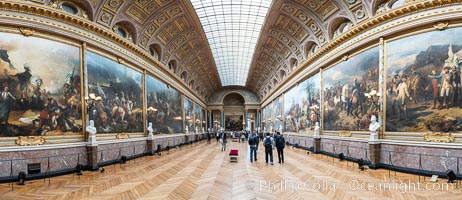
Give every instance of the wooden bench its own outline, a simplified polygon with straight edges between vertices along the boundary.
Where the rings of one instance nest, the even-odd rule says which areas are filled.
[[[229,162],[236,162],[238,161],[238,157],[239,151],[236,149],[231,149],[229,155]]]

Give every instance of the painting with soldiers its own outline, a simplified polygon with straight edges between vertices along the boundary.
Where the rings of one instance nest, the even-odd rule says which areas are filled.
[[[274,122],[273,125],[273,130],[283,131],[282,130],[282,122],[283,118],[282,113],[282,97],[275,99],[272,104],[273,104],[273,110],[272,117],[271,117]]]
[[[141,86],[142,82],[142,74],[139,72],[110,59],[88,51],[85,56],[86,56],[88,79],[87,93],[91,99],[87,103],[89,121],[93,119],[98,133],[138,133],[144,130],[142,119],[142,90]]]
[[[202,130],[202,125],[201,125],[202,123],[201,108],[199,105],[195,104],[194,105],[194,114],[195,128],[196,132],[201,132]]]
[[[185,124],[185,131],[190,132],[194,132],[194,125],[195,121],[194,116],[194,103],[188,99],[186,98],[184,98],[184,106]]]
[[[379,68],[379,52],[378,47],[374,47],[349,58],[345,61],[339,63],[323,72],[324,87],[323,92],[323,130],[330,130],[337,131],[346,130],[357,131],[368,130],[370,119],[372,114],[376,114],[376,110],[371,102],[367,99],[366,94],[373,90],[378,90]]]
[[[180,133],[183,129],[181,96],[179,92],[175,89],[171,88],[166,84],[149,75],[146,75],[146,83],[147,113],[147,121],[152,122],[152,126],[155,133],[167,134]]]
[[[1,88],[0,95],[0,137],[21,136],[49,136],[82,134],[81,78],[80,73],[80,51],[79,47],[35,37],[26,37],[22,35],[7,33],[0,33],[0,84]]]
[[[386,130],[396,132],[404,131],[413,132],[457,132],[462,130],[460,125],[462,121],[461,72],[460,68],[462,63],[462,43],[459,38],[462,33],[462,28],[454,28],[443,31],[434,31],[411,36],[392,41],[386,43],[386,88],[387,92],[386,105]]]
[[[313,129],[316,122],[320,122],[320,111],[321,101],[320,97],[321,87],[321,82],[320,75],[321,74],[317,73],[293,88],[284,94],[284,99],[285,131],[290,132],[306,132]]]

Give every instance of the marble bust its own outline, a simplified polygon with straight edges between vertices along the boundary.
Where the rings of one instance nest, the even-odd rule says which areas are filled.
[[[148,139],[152,139],[153,137],[153,133],[152,122],[149,122],[148,125],[147,129],[148,133]]]
[[[319,137],[320,135],[320,129],[319,122],[317,122],[315,123],[314,132],[313,136],[315,137]]]
[[[89,124],[86,128],[86,133],[87,131],[90,135],[98,133],[97,132],[97,130],[95,126],[94,127],[94,122],[95,121],[91,120],[90,119]]]
[[[87,130],[85,131],[89,134],[88,137],[88,144],[92,145],[93,146],[97,145],[96,144],[96,136],[97,130],[95,126],[94,125],[94,121],[92,120],[90,120],[88,125],[85,130]]]
[[[378,123],[375,115],[372,115],[371,118],[371,122],[369,126],[369,130],[371,131],[370,139],[369,140],[373,142],[375,142],[379,140],[378,133],[377,135],[377,131],[380,127],[381,126],[381,122],[380,118]]]
[[[377,132],[377,131],[379,128],[381,124],[380,122],[377,122],[377,119],[375,115],[372,115],[371,118],[371,122],[369,126],[369,130],[374,133]]]

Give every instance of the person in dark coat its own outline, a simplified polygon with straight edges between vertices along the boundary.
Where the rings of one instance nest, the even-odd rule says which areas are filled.
[[[284,137],[279,133],[281,132],[277,132],[277,135],[275,141],[275,145],[277,150],[278,156],[278,163],[284,163],[284,155],[283,150],[285,146],[285,141]]]

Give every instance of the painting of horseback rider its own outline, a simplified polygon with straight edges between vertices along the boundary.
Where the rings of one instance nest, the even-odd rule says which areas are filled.
[[[367,109],[371,107],[370,102],[366,101],[365,93],[373,88],[377,88],[378,84],[378,68],[379,58],[378,47],[374,47],[358,54],[327,69],[322,74],[325,88],[335,88],[335,95],[324,95],[323,114],[323,126],[324,130],[367,130],[367,123],[369,116],[373,111]],[[323,94],[331,92],[326,89]]]

